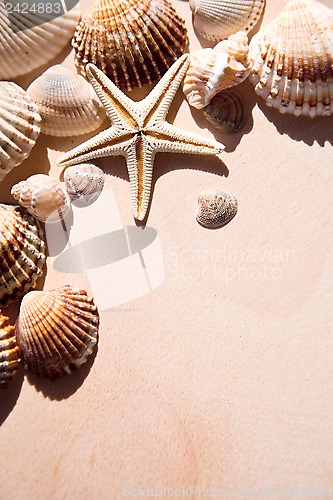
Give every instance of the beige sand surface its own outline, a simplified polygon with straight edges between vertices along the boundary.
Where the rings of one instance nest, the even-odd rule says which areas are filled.
[[[131,214],[130,190],[123,158],[100,161],[106,172],[106,191],[95,206],[75,210],[71,234],[49,234],[53,254],[65,250],[49,259],[44,288],[49,289],[68,283],[85,287],[93,293],[101,310],[100,340],[96,357],[74,375],[51,383],[21,373],[0,396],[0,499],[118,499],[151,492],[153,498],[180,493],[203,499],[218,493],[221,498],[333,498],[333,383],[332,262],[333,252],[332,161],[333,117],[310,121],[281,115],[257,99],[249,82],[240,86],[250,113],[244,131],[229,137],[214,131],[197,110],[190,110],[180,92],[170,112],[175,124],[226,143],[226,151],[220,159],[180,155],[158,155],[155,163],[153,200],[146,228],[136,227]],[[0,187],[2,201],[11,202],[10,185],[35,172],[48,172],[57,178],[60,172],[54,161],[66,150],[84,139],[59,140],[42,136],[28,160],[10,173]],[[204,188],[221,188],[238,196],[239,208],[236,218],[221,230],[209,231],[198,225],[195,219],[197,193]],[[199,48],[187,2],[173,0],[178,11],[186,20],[192,50]],[[263,25],[275,17],[287,0],[268,0]],[[64,52],[58,60],[73,64],[73,55]],[[16,80],[22,85],[29,84],[32,76]],[[8,311],[14,319],[17,309],[13,305]]]

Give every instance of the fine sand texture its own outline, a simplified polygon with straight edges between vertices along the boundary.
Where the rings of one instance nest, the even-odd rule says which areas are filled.
[[[96,203],[86,207],[75,207],[63,225],[46,228],[49,255],[46,274],[38,287],[48,290],[67,284],[82,287],[93,295],[100,311],[100,333],[97,353],[80,370],[53,382],[27,374],[23,369],[0,395],[0,499],[116,499],[143,496],[154,498],[178,496],[230,498],[333,498],[333,332],[332,311],[333,207],[332,172],[333,116],[311,120],[284,115],[266,106],[247,80],[238,89],[247,102],[248,118],[244,129],[232,136],[219,133],[207,122],[201,111],[190,108],[179,90],[167,118],[177,126],[223,142],[227,146],[220,158],[174,154],[158,154],[155,161],[152,202],[146,225],[136,225],[131,212],[130,189],[125,161],[121,156],[97,161],[106,173],[105,189]],[[47,173],[59,180],[62,173],[55,160],[90,136],[62,139],[41,135],[28,160],[12,171],[0,185],[1,202],[15,203],[9,192],[12,185],[34,173]],[[223,189],[238,198],[238,214],[227,226],[210,231],[197,224],[195,216],[198,193],[205,189]],[[192,51],[209,44],[195,35],[188,1],[172,0],[177,11],[186,21]],[[283,8],[287,0],[268,0],[261,26],[267,25]],[[53,63],[64,61],[74,68],[74,58],[69,46]],[[16,80],[25,89],[46,67]],[[4,310],[15,322],[19,304],[14,304]],[[130,96],[136,100],[145,96],[152,86],[135,92]],[[91,2],[81,2],[85,12]],[[333,8],[333,0],[324,3]]]

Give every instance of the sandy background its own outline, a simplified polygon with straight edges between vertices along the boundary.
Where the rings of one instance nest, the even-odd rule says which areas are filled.
[[[53,383],[21,374],[0,395],[0,499],[84,498],[115,499],[140,493],[139,489],[158,487],[153,497],[170,489],[191,489],[192,498],[205,498],[218,487],[221,498],[284,498],[333,497],[332,270],[333,247],[332,162],[333,117],[311,120],[283,116],[257,99],[248,81],[239,88],[247,102],[249,117],[244,129],[232,137],[216,133],[197,110],[190,110],[180,91],[169,114],[175,124],[223,142],[227,149],[220,159],[181,155],[158,155],[155,162],[153,199],[146,228],[136,227],[131,214],[130,191],[124,159],[120,158],[98,162],[106,172],[106,189],[98,204],[75,210],[68,222],[68,234],[49,235],[54,257],[49,259],[44,288],[48,290],[67,283],[87,288],[95,297],[101,311],[100,336],[97,355],[80,371]],[[28,160],[10,173],[0,187],[1,201],[12,203],[10,185],[34,173],[46,172],[57,178],[61,175],[55,159],[87,137],[59,141],[42,135]],[[237,195],[239,208],[236,218],[221,230],[208,231],[198,225],[194,215],[199,191],[220,188]],[[194,33],[188,3],[176,0],[172,3],[187,23],[191,51],[201,47]],[[287,2],[282,0],[268,0],[263,25],[275,17]],[[66,50],[55,62],[73,63],[73,55]],[[41,72],[16,80],[24,87]],[[13,320],[18,308],[13,306],[8,311]]]

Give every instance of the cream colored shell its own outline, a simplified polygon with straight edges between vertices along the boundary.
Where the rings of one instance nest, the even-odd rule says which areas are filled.
[[[42,118],[41,131],[47,135],[56,136],[75,136],[90,132],[99,127],[105,117],[104,109],[100,105],[99,101],[92,87],[84,78],[65,66],[61,65],[55,65],[50,68],[33,82],[26,91],[29,96],[36,104],[39,112]]]
[[[37,111],[37,107],[27,95],[26,92],[13,82],[0,82],[0,181],[10,171],[16,166],[23,162],[24,159],[28,157],[39,135],[41,118]]]
[[[35,174],[27,179],[16,184],[12,187],[11,192],[12,196],[36,218],[43,222],[57,222],[64,218],[70,210],[70,201],[68,196],[61,184],[47,175],[43,174]]]
[[[45,245],[43,239],[43,232],[33,217],[29,215],[26,211],[18,207],[8,205],[0,204],[0,303],[2,304],[20,297],[25,293],[36,286],[37,279],[43,274],[43,269],[45,261]]]
[[[247,119],[247,115],[246,106],[244,100],[237,92],[232,89],[228,89],[216,95],[203,110],[206,119],[215,127],[225,133],[235,133],[242,129]]]
[[[48,22],[49,16],[46,12],[40,13],[25,14],[13,11],[16,4],[23,9],[25,5],[31,6],[31,2],[26,3],[20,2],[7,2],[12,4],[12,13],[9,20],[5,6],[6,1],[0,1],[0,80],[10,80],[27,73],[35,69],[52,60],[69,42],[73,35],[74,30],[79,18],[79,8],[76,7],[63,15]],[[61,10],[62,2],[53,3],[54,9],[57,4]],[[35,2],[41,5],[46,9],[46,2]]]
[[[197,221],[203,226],[210,229],[218,228],[224,226],[234,218],[237,212],[238,205],[236,197],[233,195],[220,190],[216,190],[208,191],[210,190],[199,193],[198,199],[198,203],[196,217]]]
[[[98,0],[90,16],[81,20],[76,29],[73,40],[76,62],[79,69],[85,74],[85,67],[87,63],[93,63],[106,74],[120,88],[128,90],[159,80],[176,59],[180,57],[186,50],[188,42],[184,21],[180,18],[168,0]]]
[[[208,48],[197,51],[191,54],[190,66],[186,74],[183,86],[183,90],[189,104],[195,108],[200,109],[208,105],[213,96],[225,89],[236,85],[242,82],[248,75],[250,71],[248,56],[248,40],[245,32],[239,32],[220,42],[213,48]]]
[[[47,292],[29,292],[22,301],[20,311],[15,330],[20,353],[26,369],[42,377],[53,379],[71,373],[73,368],[78,368],[85,363],[94,350],[98,340],[99,314],[92,298],[88,297],[86,291],[68,286]]]
[[[267,105],[277,108],[282,113],[291,113],[296,116],[307,116],[312,118],[318,116],[330,115],[333,111],[333,10],[314,0],[297,0],[289,3],[277,18],[270,24],[258,32],[253,38],[250,45],[250,58],[253,64],[252,74],[250,78],[255,87],[255,92],[264,99]]]
[[[209,40],[216,42],[227,38],[231,35],[239,31],[248,31],[252,29],[259,19],[265,6],[265,0],[189,0],[190,7],[193,13],[194,21],[194,27],[199,34]]]
[[[18,349],[17,345],[14,331],[14,327],[9,324],[9,318],[2,315],[0,310],[0,389],[6,388],[7,384],[13,377],[18,370],[19,366],[19,361]]]
[[[104,172],[98,167],[96,165],[87,163],[88,164],[80,164],[69,167],[65,170],[64,177],[65,186],[68,194],[73,202],[77,205],[82,206],[88,205],[96,201],[103,189],[104,183]]]

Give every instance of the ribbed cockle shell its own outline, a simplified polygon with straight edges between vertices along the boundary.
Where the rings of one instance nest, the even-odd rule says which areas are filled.
[[[8,381],[10,381],[18,370],[19,366],[19,360],[18,349],[17,345],[14,331],[14,327],[9,324],[9,318],[2,315],[0,310],[0,389],[6,388]]]

